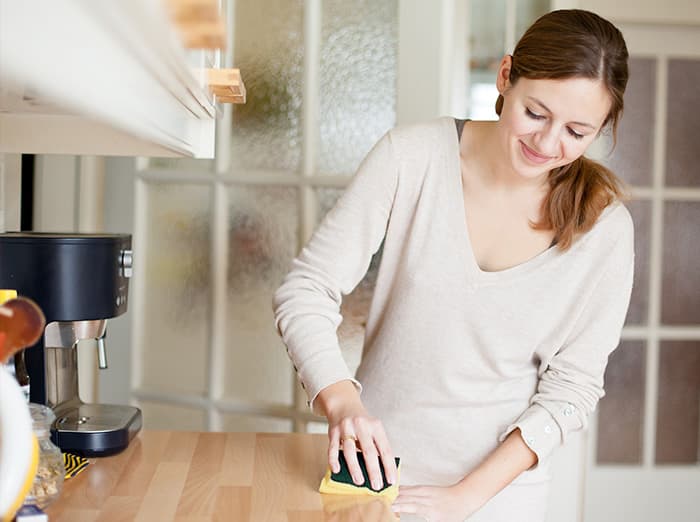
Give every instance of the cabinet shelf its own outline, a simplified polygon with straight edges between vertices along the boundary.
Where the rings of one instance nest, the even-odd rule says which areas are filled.
[[[22,152],[76,154],[213,157],[217,111],[214,97],[207,87],[206,68],[219,66],[219,50],[186,50],[161,0],[121,0],[117,2],[97,2],[85,0],[0,0],[0,152]]]

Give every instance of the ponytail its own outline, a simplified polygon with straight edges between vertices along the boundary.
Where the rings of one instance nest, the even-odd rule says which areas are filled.
[[[557,245],[562,252],[568,250],[578,236],[587,232],[592,228],[605,208],[616,200],[625,201],[630,198],[627,188],[610,170],[599,163],[582,156],[570,164],[550,171],[548,178],[550,189],[541,206],[541,220],[530,225],[537,230],[554,230]]]

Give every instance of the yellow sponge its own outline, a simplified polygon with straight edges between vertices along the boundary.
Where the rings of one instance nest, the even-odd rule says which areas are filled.
[[[342,451],[339,454],[340,471],[334,474],[329,467],[319,487],[319,492],[327,494],[344,495],[363,495],[383,497],[388,499],[393,502],[398,495],[400,471],[400,458],[395,458],[397,469],[397,476],[394,484],[388,484],[382,464],[380,460],[380,469],[382,474],[383,486],[378,490],[372,489],[363,455],[360,451],[357,454],[357,458],[364,477],[364,483],[358,486],[354,484],[346,460]]]

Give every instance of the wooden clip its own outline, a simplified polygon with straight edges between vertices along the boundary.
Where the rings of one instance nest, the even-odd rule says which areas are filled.
[[[240,74],[240,69],[207,69],[207,82],[210,92],[214,94],[219,102],[224,103],[246,103],[246,90]]]
[[[186,24],[195,22],[199,23],[204,22],[215,22],[220,17],[218,0],[166,0],[166,7],[172,19],[177,22]]]
[[[166,8],[180,35],[184,47],[194,49],[226,49],[226,26],[219,8],[218,0],[165,0]]]

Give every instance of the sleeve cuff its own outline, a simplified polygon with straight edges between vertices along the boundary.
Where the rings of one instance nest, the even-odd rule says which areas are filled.
[[[344,380],[350,380],[358,390],[358,394],[362,392],[362,385],[351,374],[341,354],[339,348],[337,352],[333,351],[329,351],[322,357],[318,357],[315,361],[311,361],[298,369],[297,374],[301,385],[308,397],[307,404],[313,413],[319,415],[323,414],[315,407],[315,401],[319,393],[325,388],[331,385]],[[314,371],[307,371],[312,368]]]
[[[348,380],[352,382],[360,395],[362,392],[362,387],[361,383],[351,376],[346,376],[348,377],[343,377],[328,383],[320,389],[313,395],[306,390],[309,398],[307,401],[307,405],[314,414],[318,415],[323,416],[323,414],[316,406],[315,401],[319,393],[326,387],[336,383],[344,380]]]
[[[555,448],[559,447],[562,443],[562,431],[552,415],[544,408],[535,404],[526,410],[513,424],[509,425],[499,438],[499,442],[503,442],[508,435],[518,427],[520,430],[522,439],[525,443],[537,456],[537,463],[529,470],[534,470],[545,463],[549,459]]]

